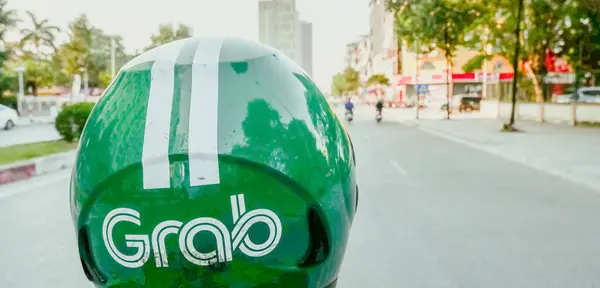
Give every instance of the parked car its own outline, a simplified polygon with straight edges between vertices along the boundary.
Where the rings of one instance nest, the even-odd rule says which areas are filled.
[[[453,110],[457,110],[460,112],[465,112],[463,111],[469,112],[475,110],[480,110],[480,103],[481,99],[480,97],[465,95],[454,95],[452,106]],[[448,109],[448,105],[449,104],[445,103],[440,106],[441,110],[445,111]]]
[[[580,88],[575,92],[573,94],[573,99],[578,102],[589,103],[600,103],[600,87],[586,87],[584,88]]]
[[[479,97],[462,97],[459,106],[459,112],[467,111],[468,112],[475,110],[480,110],[481,98]]]
[[[3,129],[8,130],[12,128],[16,125],[18,118],[18,114],[16,110],[0,104],[0,128],[5,128]]]

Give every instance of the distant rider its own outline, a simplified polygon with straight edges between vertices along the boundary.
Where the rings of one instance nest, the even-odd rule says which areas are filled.
[[[354,105],[351,100],[351,97],[348,97],[345,104],[345,108],[347,112],[348,113],[353,116],[353,111]]]
[[[376,109],[378,114],[380,115],[382,114],[382,110],[384,105],[383,100],[382,98],[379,98],[376,104]]]

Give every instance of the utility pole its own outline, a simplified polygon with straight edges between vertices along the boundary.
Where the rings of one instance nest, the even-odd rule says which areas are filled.
[[[111,39],[111,75],[112,79],[114,79],[116,72],[116,45],[115,36],[112,36]]]
[[[419,86],[418,82],[419,74],[419,43],[418,39],[415,43],[415,80],[416,102],[416,119],[419,119],[419,109],[420,103]]]

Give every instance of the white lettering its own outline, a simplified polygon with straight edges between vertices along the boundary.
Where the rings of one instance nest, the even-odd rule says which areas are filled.
[[[118,208],[111,211],[105,218],[103,225],[103,239],[110,256],[118,263],[125,267],[136,268],[143,266],[148,260],[152,249],[156,267],[169,267],[168,256],[165,246],[165,238],[171,234],[178,234],[179,249],[187,260],[197,265],[206,266],[219,262],[228,262],[233,260],[233,252],[239,247],[240,251],[250,257],[261,257],[270,253],[277,247],[282,235],[282,226],[279,217],[273,212],[267,209],[258,209],[246,212],[244,196],[240,194],[231,196],[231,204],[234,221],[233,231],[230,233],[226,226],[219,220],[208,217],[196,218],[185,224],[175,220],[169,220],[159,223],[154,229],[150,238],[146,235],[125,234],[125,242],[127,247],[136,248],[136,253],[132,255],[126,255],[117,250],[113,240],[113,230],[115,225],[120,222],[129,222],[141,227],[140,213],[130,208]],[[199,252],[194,246],[194,237],[201,231],[209,232],[214,236],[216,243],[216,250],[208,252]],[[267,225],[269,229],[268,239],[264,243],[256,244],[250,239],[248,232],[253,225],[260,222]]]

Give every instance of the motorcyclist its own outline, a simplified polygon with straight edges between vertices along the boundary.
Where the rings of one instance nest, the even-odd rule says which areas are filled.
[[[346,113],[347,113],[353,116],[353,111],[354,105],[351,99],[351,97],[347,97],[345,104]]]
[[[87,278],[100,287],[334,287],[339,273],[358,199],[353,148],[344,127],[328,106],[322,94],[302,69],[278,51],[252,41],[229,38],[189,38],[160,46],[135,58],[124,66],[94,108],[82,133],[71,180],[71,212],[76,231],[81,262]]]
[[[382,97],[379,97],[377,102],[376,104],[376,108],[377,114],[381,116],[383,107],[384,106],[384,102]]]

